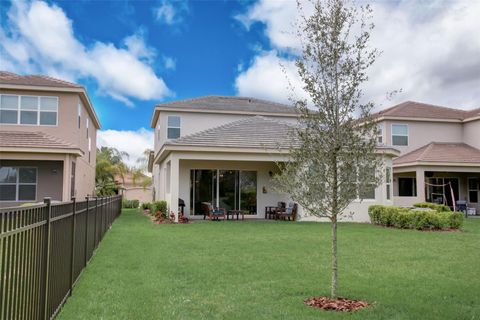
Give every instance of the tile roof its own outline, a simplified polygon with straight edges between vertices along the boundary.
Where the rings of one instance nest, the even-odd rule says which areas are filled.
[[[280,121],[271,119],[261,116],[254,116],[239,120],[220,126],[182,137],[177,139],[171,140],[165,144],[170,145],[195,146],[214,147],[256,148],[263,149],[269,149],[288,148],[290,145],[290,130],[294,128],[293,125]]]
[[[42,75],[20,75],[13,73],[4,71],[0,71],[0,84],[16,85],[37,86],[55,87],[76,88],[84,88],[77,84],[54,78]]]
[[[463,120],[472,117],[476,115],[480,115],[480,108],[465,111],[458,109],[444,107],[428,104],[410,101],[407,101],[394,106],[373,114],[374,118],[387,116],[394,117],[421,118],[436,119]]]
[[[397,165],[415,162],[461,163],[478,163],[480,166],[480,150],[464,143],[448,143],[432,142],[420,148],[405,154],[393,160],[394,166]]]
[[[237,111],[257,113],[285,113],[295,115],[296,111],[294,107],[283,104],[268,101],[260,99],[246,97],[226,96],[215,96],[207,96],[196,98],[170,102],[159,104],[156,107],[167,107],[183,109],[196,110],[225,111]]]
[[[79,147],[55,137],[41,132],[10,131],[0,131],[0,150],[7,147],[24,148],[30,148],[35,149],[39,148],[44,149],[66,149],[79,150]]]

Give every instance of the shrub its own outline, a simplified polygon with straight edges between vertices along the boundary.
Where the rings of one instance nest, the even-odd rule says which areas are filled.
[[[451,211],[450,207],[442,204],[438,204],[426,202],[422,202],[424,203],[417,203],[413,205],[414,207],[421,208],[428,208],[434,210],[438,212],[451,212]]]
[[[139,200],[128,200],[124,199],[122,202],[122,207],[125,208],[138,208],[139,206]]]
[[[151,212],[152,215],[156,215],[157,211],[159,211],[161,212],[161,216],[165,218],[168,218],[168,206],[166,201],[156,201],[152,203]]]
[[[141,204],[141,209],[144,210],[150,209],[151,211],[151,206],[153,205],[149,202],[145,202]]]
[[[459,212],[427,210],[413,210],[392,206],[373,205],[369,207],[369,215],[372,223],[380,225],[405,229],[430,230],[438,230],[451,228],[456,229],[460,228],[463,222],[463,215]]]

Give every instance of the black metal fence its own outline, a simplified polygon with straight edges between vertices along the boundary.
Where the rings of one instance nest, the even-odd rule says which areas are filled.
[[[0,269],[0,319],[4,320],[17,319],[49,319],[54,318],[65,301],[71,295],[74,284],[92,256],[93,252],[114,220],[118,217],[121,211],[122,196],[117,196],[112,197],[90,198],[80,202],[75,201],[53,204],[47,197],[42,205],[0,209],[1,220],[0,227],[0,250],[1,254]]]

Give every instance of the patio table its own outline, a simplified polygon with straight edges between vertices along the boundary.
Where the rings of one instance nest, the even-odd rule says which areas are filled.
[[[277,208],[277,206],[266,206],[265,209],[265,219],[270,219],[272,214],[274,214]]]
[[[229,219],[229,215],[233,216],[232,217],[232,221],[234,219],[234,215],[238,216],[237,217],[237,220],[239,220],[239,215],[243,216],[242,217],[242,220],[244,220],[244,216],[245,212],[244,210],[228,210],[227,215],[227,220]]]

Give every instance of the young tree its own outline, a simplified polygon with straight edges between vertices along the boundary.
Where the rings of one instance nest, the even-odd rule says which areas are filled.
[[[376,173],[381,166],[381,161],[376,153],[376,125],[370,120],[370,112],[374,105],[370,102],[363,102],[361,85],[368,79],[366,71],[376,59],[378,51],[367,46],[373,25],[368,22],[371,16],[370,7],[357,7],[350,5],[344,0],[326,0],[313,2],[313,14],[306,16],[300,3],[298,7],[302,15],[297,34],[302,44],[302,50],[296,64],[301,81],[308,98],[304,99],[292,99],[294,104],[300,115],[298,128],[294,129],[292,145],[290,152],[290,161],[279,164],[281,171],[276,177],[278,189],[287,193],[311,215],[329,219],[331,223],[331,254],[332,258],[331,297],[336,299],[338,282],[337,235],[337,222],[352,201],[358,198],[362,199],[367,192],[379,184],[380,178]]]

